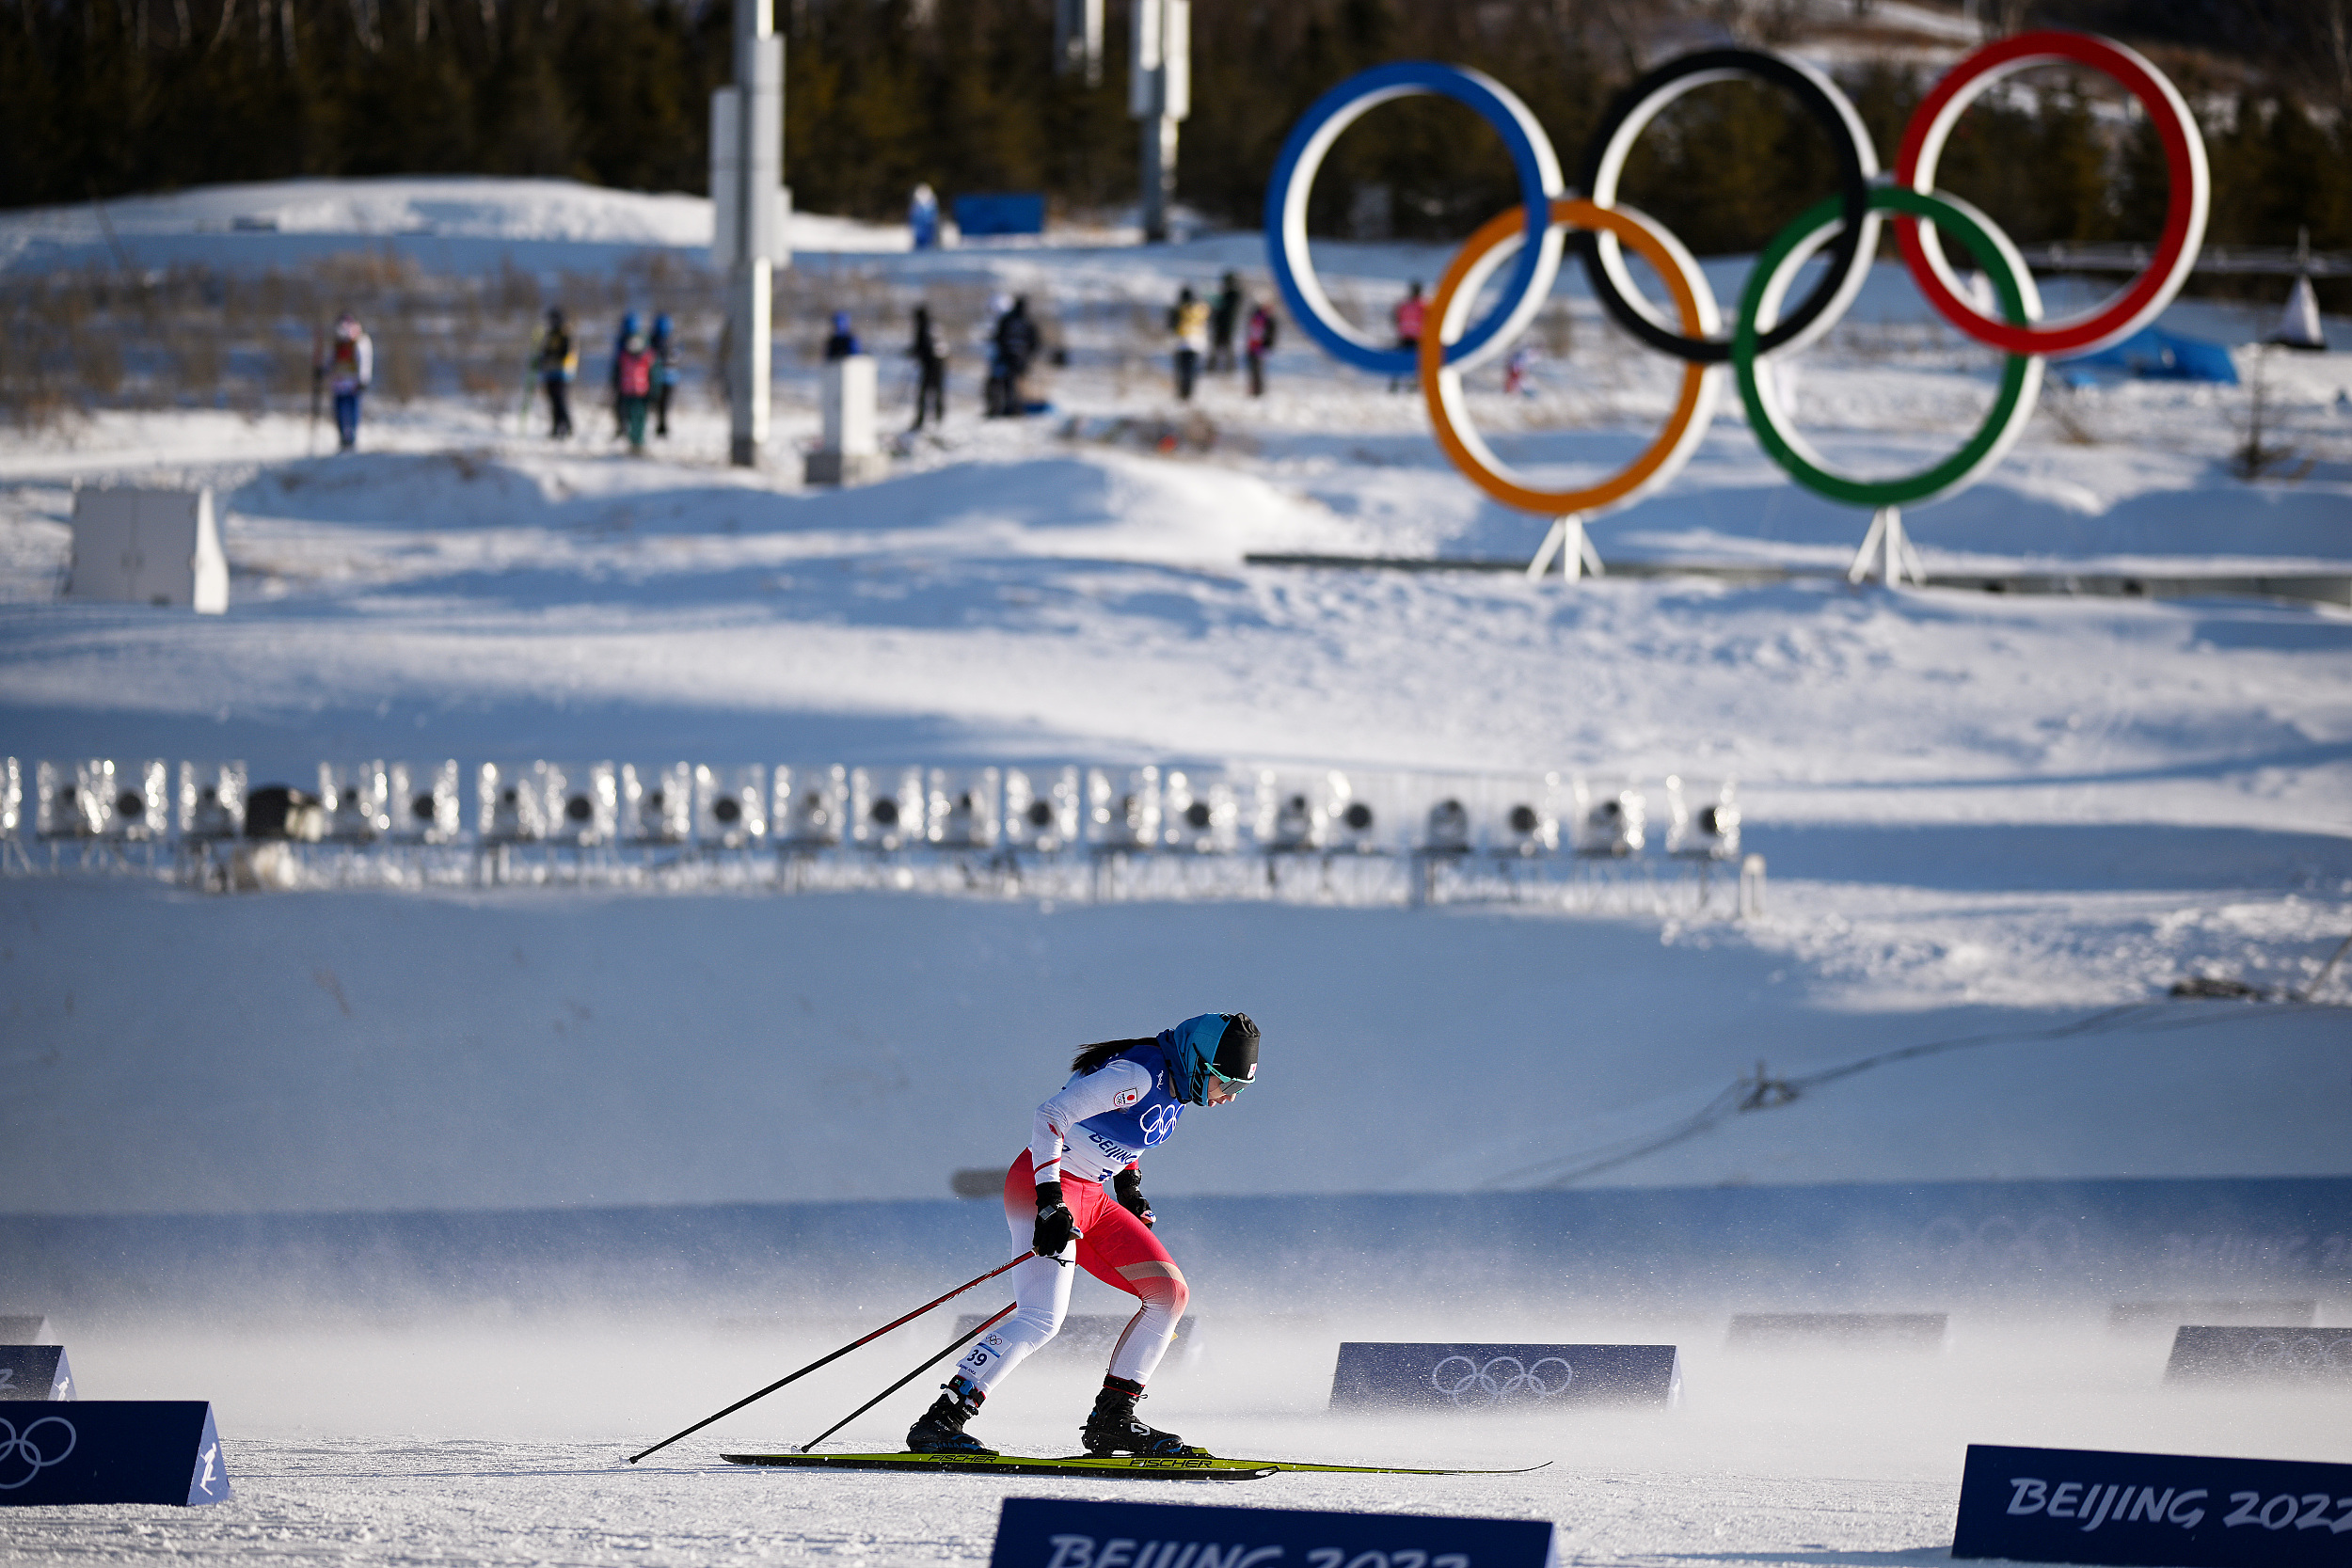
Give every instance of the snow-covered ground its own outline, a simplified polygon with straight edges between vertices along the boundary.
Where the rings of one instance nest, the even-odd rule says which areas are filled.
[[[1768,1564],[1946,1564],[1961,1464],[1968,1442],[2344,1460],[2339,1404],[2324,1390],[2185,1392],[2158,1385],[2164,1340],[2118,1338],[2040,1319],[1976,1326],[1941,1355],[1754,1356],[1724,1349],[1722,1321],[1574,1323],[1597,1335],[1682,1343],[1689,1393],[1677,1410],[1381,1419],[1327,1415],[1330,1341],[1277,1320],[1232,1324],[1241,1341],[1155,1381],[1152,1418],[1232,1454],[1375,1464],[1506,1466],[1551,1461],[1534,1475],[1442,1478],[1284,1475],[1231,1488],[801,1473],[726,1466],[717,1455],[797,1445],[864,1398],[881,1376],[860,1354],[632,1468],[620,1458],[838,1343],[808,1333],[755,1340],[675,1322],[593,1325],[567,1332],[497,1327],[258,1336],[210,1326],[136,1338],[97,1333],[75,1342],[93,1398],[188,1392],[194,1369],[238,1394],[222,1408],[235,1502],[189,1512],[146,1507],[32,1511],[8,1518],[0,1561],[571,1564],[976,1563],[987,1560],[1000,1498],[1012,1496],[1548,1519],[1557,1524],[1562,1563],[1665,1568],[1695,1558]],[[974,1429],[1015,1451],[1065,1452],[1100,1373],[1077,1357],[1031,1364],[993,1400]],[[894,1447],[907,1415],[892,1402],[836,1439],[858,1449]],[[902,1329],[871,1353],[894,1374],[946,1336]]]
[[[460,401],[372,406],[359,456],[313,457],[301,421],[199,411],[107,414],[0,440],[0,751],[20,756],[233,756],[294,784],[329,756],[964,765],[1079,761],[1445,775],[1735,778],[1771,886],[1763,919],[1545,911],[560,890],[329,891],[224,900],[127,880],[0,879],[0,1203],[13,1217],[944,1197],[947,1172],[1009,1155],[1068,1045],[1241,1006],[1267,1029],[1267,1082],[1152,1158],[1153,1196],[1477,1193],[1628,1156],[1587,1180],[1616,1186],[2352,1175],[2352,1033],[2341,1006],[2170,1004],[2079,1039],[2030,1038],[2204,972],[2299,988],[2352,929],[2352,613],[2265,600],[2024,597],[1671,578],[1585,582],[1246,565],[1246,553],[1524,557],[1544,526],[1482,501],[1437,453],[1421,405],[1285,337],[1263,402],[1213,376],[1197,403],[1216,438],[1156,449],[1178,412],[1137,310],[1263,260],[1253,234],[1144,251],[1092,243],[907,255],[898,233],[802,223],[801,266],[887,302],[860,325],[886,349],[925,288],[1026,291],[1072,352],[1038,383],[1051,417],[980,422],[973,356],[957,359],[946,435],[909,445],[887,482],[837,494],[799,485],[812,371],[786,362],[767,467],[726,468],[723,417],[698,392],[655,457],[542,440]],[[721,1447],[796,1438],[803,1415],[753,1413],[654,1474],[614,1473],[616,1456],[826,1348],[814,1327],[749,1347],[693,1321],[550,1321],[254,1337],[127,1302],[61,1323],[89,1393],[215,1397],[246,1502],[192,1518],[137,1510],[8,1523],[0,1560],[978,1560],[1003,1485],[724,1472]],[[2315,1406],[2158,1398],[2159,1352],[2101,1338],[2085,1320],[1972,1319],[1931,1368],[1772,1371],[1721,1356],[1722,1319],[1598,1323],[1529,1309],[1541,1337],[1674,1337],[1689,1356],[1691,1406],[1670,1416],[1393,1433],[1315,1415],[1333,1337],[1264,1323],[1158,1389],[1152,1414],[1228,1451],[1452,1463],[1559,1460],[1534,1479],[1365,1485],[1282,1477],[1229,1500],[1553,1516],[1575,1561],[1941,1562],[1962,1444],[1972,1439],[2352,1458]],[[1906,520],[1933,570],[2352,572],[2352,355],[2266,358],[2283,478],[2233,478],[2247,391],[2141,382],[2065,391],[1985,483]],[[652,245],[691,259],[707,206],[538,183],[411,181],[252,187],[109,207],[116,240],[142,264],[283,265],[392,237],[427,264],[588,268]],[[1799,372],[1801,417],[1832,458],[1883,473],[1947,451],[1983,407],[1992,362],[1930,323],[1898,269],[1880,268],[1848,323]],[[1671,488],[1594,529],[1606,558],[1844,567],[1867,519],[1799,492],[1757,451],[1732,402]],[[226,618],[58,602],[73,482],[213,484],[236,579]],[[1669,379],[1604,325],[1571,271],[1561,286],[1568,340],[1526,400],[1474,383],[1472,405],[1507,457],[1541,474],[1592,473],[1639,449]],[[1976,1035],[1997,1039],[1877,1067],[1651,1148],[1765,1062],[1774,1080]],[[989,1413],[1007,1443],[1063,1449],[1084,1377],[1040,1368]],[[1371,314],[1443,251],[1320,245],[1337,297]],[[88,213],[0,218],[9,266],[79,265],[109,244]],[[2185,305],[2171,325],[2244,346],[2269,330],[2269,312]],[[887,1442],[913,1389],[844,1437]],[[865,1356],[807,1415],[881,1380]],[[1400,1302],[1382,1332],[1442,1337]],[[1302,1299],[1335,1323],[1364,1304]]]
[[[206,186],[171,194],[64,207],[22,209],[0,214],[0,268],[32,270],[114,263],[125,256],[147,267],[190,262],[226,268],[291,266],[331,253],[389,248],[441,269],[495,267],[503,257],[522,265],[596,265],[636,249],[708,249],[713,225],[711,202],[704,197],[609,191],[568,181],[443,177],[313,180]],[[793,220],[796,243],[826,254],[910,248],[908,230],[802,214]]]

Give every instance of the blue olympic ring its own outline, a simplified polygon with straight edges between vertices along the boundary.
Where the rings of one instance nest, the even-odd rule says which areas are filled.
[[[1499,304],[1444,350],[1444,364],[1470,368],[1514,339],[1533,319],[1549,294],[1562,253],[1563,233],[1548,222],[1551,202],[1565,192],[1556,154],[1539,123],[1522,102],[1491,77],[1470,69],[1429,61],[1406,61],[1372,68],[1331,88],[1308,109],[1282,146],[1268,189],[1263,219],[1274,278],[1295,323],[1329,355],[1359,369],[1397,378],[1419,374],[1415,351],[1377,343],[1336,313],[1307,260],[1306,211],[1314,178],[1336,137],[1366,111],[1391,99],[1424,94],[1452,98],[1476,112],[1502,135],[1517,169],[1527,233]]]

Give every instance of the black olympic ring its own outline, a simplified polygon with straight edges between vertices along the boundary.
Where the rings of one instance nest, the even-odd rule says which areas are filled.
[[[1758,341],[1758,355],[1772,353],[1798,341],[1860,288],[1870,258],[1863,244],[1879,227],[1870,204],[1870,182],[1879,171],[1870,137],[1844,97],[1828,88],[1809,69],[1778,55],[1753,50],[1724,48],[1698,52],[1657,68],[1619,94],[1587,144],[1580,182],[1587,198],[1604,207],[1617,204],[1617,181],[1629,146],[1654,116],[1683,92],[1732,75],[1749,76],[1787,89],[1822,128],[1836,153],[1842,228],[1828,248],[1829,267],[1799,305]],[[1731,341],[1691,339],[1655,321],[1626,294],[1631,284],[1614,237],[1581,230],[1569,236],[1597,298],[1616,323],[1650,347],[1686,361],[1710,365],[1729,362]]]
[[[1461,1408],[1485,1408],[1504,1403],[1542,1402],[1565,1392],[1574,1379],[1573,1368],[1565,1359],[1555,1356],[1539,1358],[1531,1368],[1513,1355],[1497,1356],[1482,1367],[1469,1356],[1454,1354],[1438,1361],[1429,1374],[1432,1388]],[[1545,1368],[1558,1367],[1556,1385],[1549,1380]],[[1458,1362],[1461,1371],[1448,1374]]]
[[[20,1434],[12,1423],[0,1418],[0,1490],[13,1490],[28,1484],[43,1468],[59,1464],[72,1453],[79,1438],[73,1424],[60,1417],[49,1416],[30,1421]],[[63,1428],[64,1447],[52,1456],[41,1443],[36,1441],[34,1434],[48,1424]],[[12,1479],[6,1479],[21,1464],[25,1466],[24,1475]]]

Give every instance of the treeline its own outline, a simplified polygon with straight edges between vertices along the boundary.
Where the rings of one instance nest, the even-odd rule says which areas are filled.
[[[707,93],[730,74],[726,17],[663,0],[0,0],[0,92],[8,105],[9,135],[0,139],[0,199],[11,206],[71,201],[229,181],[405,173],[486,173],[567,176],[628,188],[700,189],[706,184]]]
[[[731,76],[730,8],[717,0],[0,0],[0,82],[11,131],[0,143],[0,205],[63,202],[230,180],[440,172],[565,176],[627,188],[700,190],[706,183],[707,93]],[[1101,83],[1052,72],[1052,0],[776,0],[787,43],[787,174],[805,210],[895,216],[918,180],[944,192],[1043,188],[1065,213],[1106,211],[1133,199],[1138,132],[1125,115],[1125,6],[1111,0]],[[1616,88],[1695,26],[1767,43],[1793,8],[1720,0],[1195,0],[1194,104],[1180,156],[1180,198],[1221,223],[1254,224],[1276,150],[1298,113],[1330,84],[1371,64],[1411,56],[1484,68],[1522,95],[1549,131],[1572,177],[1584,141]],[[2210,238],[2220,245],[2290,245],[2303,228],[2318,248],[2352,248],[2352,64],[2343,0],[2265,0],[2257,58],[2229,53],[2233,38],[2257,38],[2225,6],[2005,3],[2020,21],[2153,25],[2148,46],[2204,115],[2217,187]],[[2013,95],[1970,116],[1945,160],[1942,183],[1985,207],[2021,242],[2147,237],[2164,198],[2163,166],[2143,121],[2119,135],[2092,83]],[[1773,94],[1729,86],[1687,98],[1643,140],[1623,192],[1704,253],[1752,248],[1830,185],[1828,142]],[[1405,236],[1458,235],[1517,197],[1498,141],[1458,105],[1418,99],[1384,107],[1343,138],[1317,188],[1312,220],[1323,232],[1380,226]],[[1926,82],[1893,67],[1868,67],[1847,81],[1885,159]]]

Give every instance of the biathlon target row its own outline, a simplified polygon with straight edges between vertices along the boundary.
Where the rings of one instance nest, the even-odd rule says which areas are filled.
[[[2091,354],[2138,333],[2172,301],[2195,263],[2209,210],[2209,172],[2197,126],[2177,88],[2145,58],[2121,42],[2084,34],[2044,30],[2003,40],[1971,53],[1936,83],[1906,125],[1891,183],[1882,180],[1874,148],[1856,109],[1825,73],[1783,55],[1740,48],[1701,50],[1655,69],[1618,96],[1586,148],[1582,198],[1568,199],[1554,150],[1527,106],[1493,78],[1466,68],[1423,61],[1384,65],[1344,81],[1312,104],[1285,141],[1268,190],[1264,220],[1273,278],[1300,328],[1339,360],[1379,375],[1418,375],[1440,447],[1466,476],[1502,504],[1545,515],[1595,514],[1629,504],[1673,479],[1695,448],[1714,411],[1719,369],[1729,365],[1758,442],[1796,482],[1834,500],[1866,506],[1916,504],[1960,490],[1997,461],[2021,435],[2038,396],[2044,356]],[[2148,266],[2113,298],[2070,318],[2045,323],[2031,276],[2011,241],[1982,212],[1932,187],[1941,152],[1960,115],[1986,90],[2011,74],[2043,64],[2075,64],[2114,79],[2144,107],[2165,150],[2169,183],[2164,226]],[[1313,181],[1338,135],[1380,103],[1430,93],[1468,105],[1502,136],[1516,169],[1521,202],[1473,232],[1440,278],[1418,348],[1384,345],[1339,316],[1311,265],[1305,217]],[[1816,341],[1844,316],[1867,277],[1883,218],[1892,218],[1908,272],[1926,299],[1954,328],[2007,356],[1998,395],[1981,428],[1951,457],[1903,478],[1865,482],[1835,474],[1789,423],[1772,363]],[[1660,435],[1631,464],[1599,483],[1563,492],[1534,487],[1498,460],[1470,422],[1460,376],[1501,353],[1543,307],[1569,235],[1596,295],[1612,318],[1647,347],[1684,362],[1681,392]],[[1760,254],[1728,329],[1704,273],[1672,231],[1615,198],[1633,144],[1663,109],[1697,87],[1733,77],[1784,90],[1829,136],[1839,165],[1836,193],[1790,222]],[[1939,229],[1958,237],[1993,286],[1997,317],[1973,305],[1941,247]],[[1663,279],[1673,309],[1661,312],[1633,283],[1623,255],[1629,245]],[[1793,309],[1783,307],[1799,270],[1817,255],[1826,266]],[[1474,323],[1470,309],[1505,261],[1512,266],[1497,302]]]

